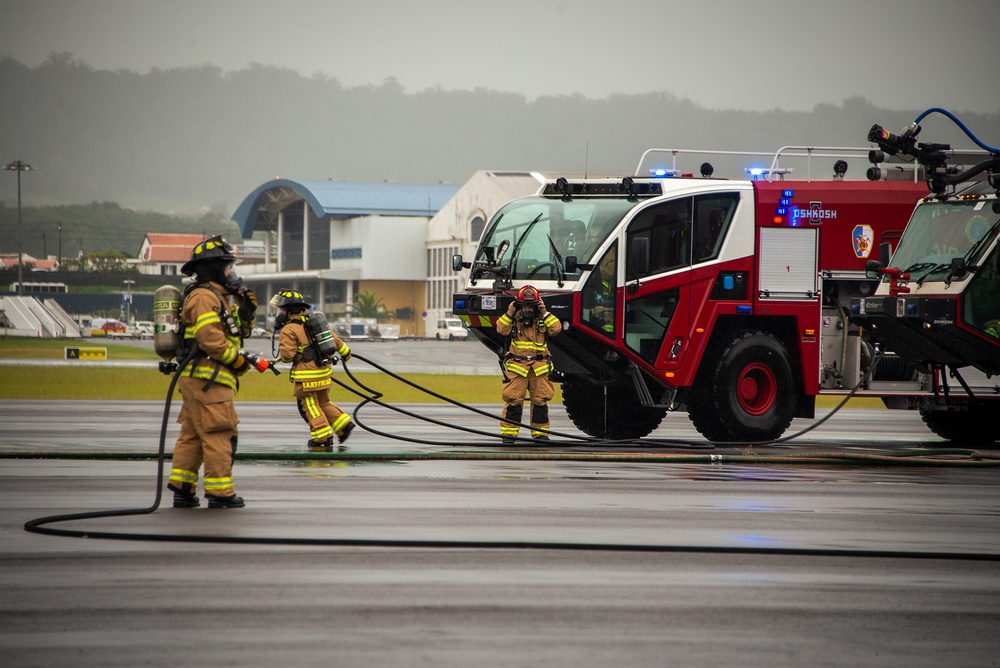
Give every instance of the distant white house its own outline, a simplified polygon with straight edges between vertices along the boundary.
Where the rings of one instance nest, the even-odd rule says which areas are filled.
[[[137,265],[140,274],[170,276],[176,276],[180,274],[180,267],[190,259],[191,250],[206,237],[201,234],[159,233],[146,233],[136,259],[128,262]]]

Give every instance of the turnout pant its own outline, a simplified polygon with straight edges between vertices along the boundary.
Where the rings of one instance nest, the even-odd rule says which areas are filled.
[[[328,388],[312,391],[303,390],[301,383],[296,383],[294,393],[297,399],[299,411],[303,418],[309,425],[311,440],[316,443],[322,443],[328,441],[335,433],[339,435],[343,429],[351,420],[349,415],[345,413],[330,401]]]
[[[524,377],[510,371],[505,371],[508,381],[503,384],[502,397],[505,404],[502,411],[502,417],[511,422],[501,421],[500,432],[503,437],[516,437],[520,428],[516,423],[523,422],[523,405],[526,392],[530,398],[531,412],[529,417],[532,437],[546,436],[545,432],[549,427],[548,403],[554,395],[554,388],[547,374],[535,375],[534,369],[529,369],[528,375]]]
[[[205,468],[204,493],[214,496],[225,497],[235,494],[232,477],[232,467],[237,445],[237,425],[239,421],[234,406],[234,393],[233,388],[214,382],[205,390],[206,380],[182,376],[177,384],[183,399],[183,405],[176,421],[180,424],[180,433],[174,447],[169,482],[175,487],[193,492],[197,487],[200,469],[203,463]]]

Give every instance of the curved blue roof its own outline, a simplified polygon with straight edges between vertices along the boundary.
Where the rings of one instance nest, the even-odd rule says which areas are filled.
[[[347,182],[323,180],[296,180],[279,178],[264,183],[247,196],[231,217],[239,225],[243,238],[251,237],[257,222],[276,216],[277,212],[295,201],[304,200],[317,216],[353,217],[367,215],[414,216],[433,216],[462,186],[451,184],[424,184],[377,182]]]

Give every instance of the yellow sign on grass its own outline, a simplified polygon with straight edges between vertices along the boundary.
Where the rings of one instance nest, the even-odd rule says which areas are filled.
[[[107,360],[107,349],[103,347],[65,347],[65,359],[74,360]]]

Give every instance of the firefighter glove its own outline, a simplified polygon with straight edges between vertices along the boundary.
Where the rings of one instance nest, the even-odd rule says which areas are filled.
[[[241,353],[239,353],[232,365],[233,371],[239,376],[244,375],[251,367],[251,362]]]
[[[254,293],[250,288],[243,288],[238,294],[242,303],[237,310],[240,317],[241,325],[248,331],[253,325],[255,320],[258,303]]]

